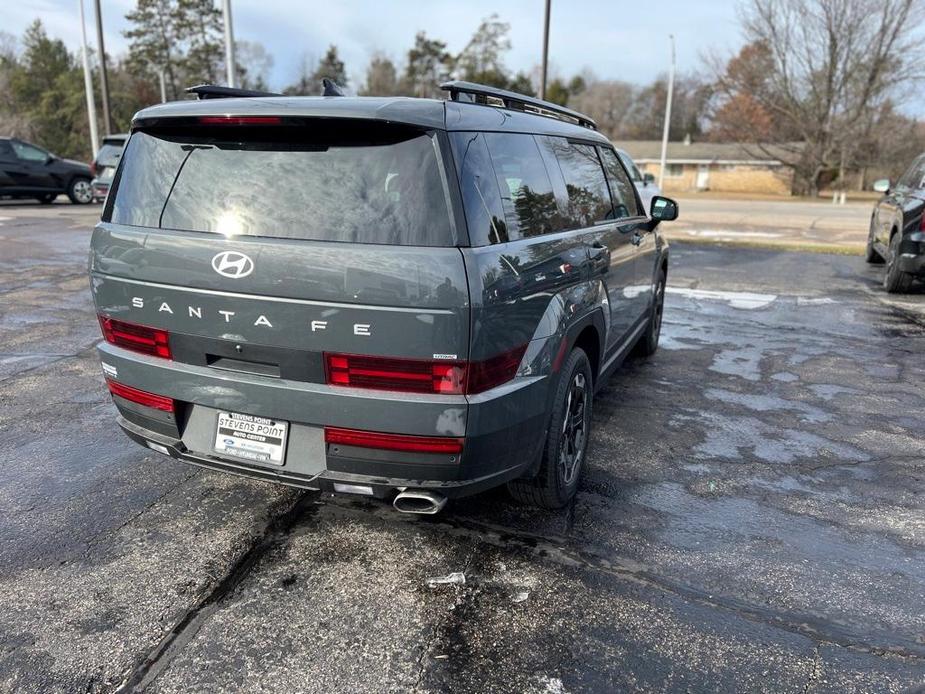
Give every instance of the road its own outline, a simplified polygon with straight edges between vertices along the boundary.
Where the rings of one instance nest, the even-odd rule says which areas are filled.
[[[681,215],[679,221],[668,226],[671,237],[680,240],[732,241],[742,244],[755,243],[769,246],[780,245],[791,247],[818,246],[860,250],[866,243],[873,202],[853,202],[842,205],[833,205],[828,202],[813,202],[793,199],[767,200],[722,199],[715,196],[684,196],[679,200]]]
[[[285,488],[195,469],[134,446],[118,431],[93,348],[99,336],[84,272],[92,209],[0,207],[0,518],[0,692],[196,691],[513,692],[687,691],[896,692],[925,685],[925,517],[922,512],[925,487],[925,290],[896,301],[878,289],[878,272],[855,257],[674,244],[662,348],[651,360],[627,362],[595,400],[591,451],[576,502],[560,513],[517,506],[502,490],[455,503],[436,519],[399,515],[383,504]],[[465,574],[465,584],[429,584],[453,572]]]

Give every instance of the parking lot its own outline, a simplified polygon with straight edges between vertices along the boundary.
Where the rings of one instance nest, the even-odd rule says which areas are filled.
[[[85,271],[89,231],[99,208],[0,205],[0,521],[0,690],[46,692],[153,691],[370,691],[540,692],[777,690],[790,692],[903,691],[925,685],[925,358],[925,286],[905,298],[888,297],[879,286],[880,271],[851,256],[674,243],[661,349],[652,360],[627,362],[595,400],[592,448],[576,502],[557,514],[519,506],[501,490],[453,503],[437,518],[400,515],[384,504],[291,489],[192,468],[134,445],[119,431],[93,348],[99,336]],[[466,582],[439,582],[454,572]]]

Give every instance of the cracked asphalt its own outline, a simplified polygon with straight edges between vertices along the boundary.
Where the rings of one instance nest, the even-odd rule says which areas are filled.
[[[454,503],[435,519],[400,515],[378,502],[299,491],[188,467],[133,445],[118,431],[92,346],[100,338],[85,277],[87,244],[96,209],[0,205],[0,691],[21,692],[387,692],[813,691],[834,692],[922,691],[925,675],[925,286],[905,298],[887,297],[878,286],[879,270],[854,257],[673,244],[662,348],[652,360],[627,362],[595,400],[592,446],[577,499],[571,507],[555,514],[519,506],[501,490]],[[427,581],[462,572],[466,582],[430,585]]]

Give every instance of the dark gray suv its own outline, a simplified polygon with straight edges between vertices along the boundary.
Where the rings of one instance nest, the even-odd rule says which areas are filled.
[[[141,445],[192,464],[305,487],[391,499],[400,511],[435,514],[447,500],[506,483],[515,497],[550,508],[565,505],[574,495],[589,441],[592,395],[631,350],[650,355],[658,344],[669,250],[655,226],[678,215],[675,202],[657,196],[649,217],[613,147],[586,116],[548,103],[470,83],[451,82],[448,101],[403,98],[263,97],[209,99],[153,106],[138,113],[91,246],[90,282],[105,340],[98,346],[102,367],[126,433]]]

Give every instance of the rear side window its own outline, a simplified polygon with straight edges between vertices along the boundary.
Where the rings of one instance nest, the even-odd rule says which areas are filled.
[[[471,245],[478,246],[507,242],[509,238],[499,188],[483,133],[467,132],[450,132],[449,136],[457,171]]]
[[[606,147],[601,147],[600,151],[602,160],[607,173],[614,205],[614,217],[618,218],[639,216],[640,212],[638,208],[635,189],[614,151]]]
[[[435,136],[417,129],[349,122],[316,122],[295,126],[242,128],[225,126],[135,132],[126,147],[109,221],[136,226],[237,235],[399,245],[452,246],[456,243]]]
[[[534,137],[526,134],[486,133],[485,136],[496,176],[511,238],[533,237],[561,230],[564,225],[546,168]]]
[[[554,154],[561,170],[565,183],[567,195],[567,205],[566,216],[569,228],[579,228],[592,226],[596,222],[613,218],[610,195],[602,166],[594,146],[572,143],[563,138],[549,137],[546,141]]]

